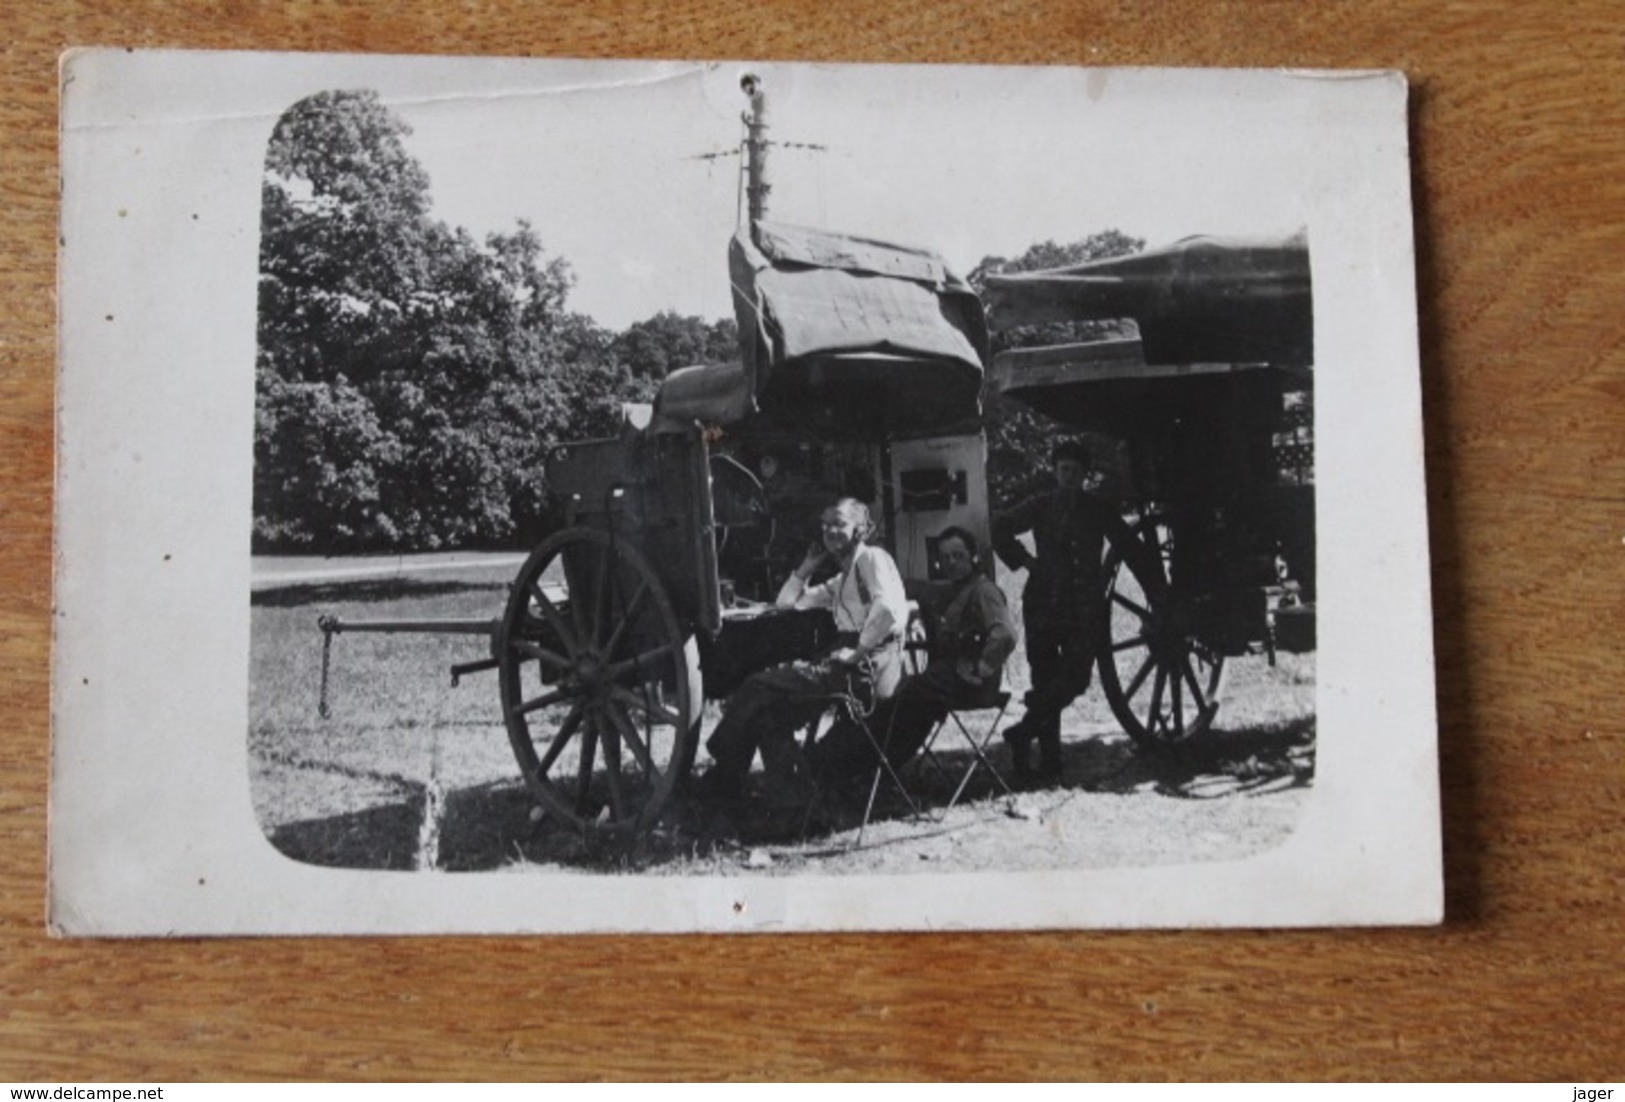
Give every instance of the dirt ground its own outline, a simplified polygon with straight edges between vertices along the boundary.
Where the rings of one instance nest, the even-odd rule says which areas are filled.
[[[1282,653],[1274,666],[1261,654],[1230,660],[1215,728],[1180,745],[1153,750],[1134,746],[1114,720],[1097,684],[1063,715],[1064,773],[1059,786],[1010,794],[980,762],[960,801],[949,809],[953,789],[976,758],[950,727],[936,745],[936,762],[918,758],[903,774],[917,808],[884,784],[866,825],[867,783],[822,793],[810,812],[772,808],[755,774],[753,798],[725,806],[677,796],[655,829],[635,838],[583,836],[542,815],[519,778],[489,674],[470,676],[460,689],[447,685],[447,666],[477,656],[483,641],[466,637],[340,636],[332,653],[331,719],[318,719],[320,644],[315,615],[485,615],[502,602],[505,568],[486,580],[370,583],[256,596],[254,611],[249,743],[251,793],[258,821],[275,846],[291,859],[331,867],[481,871],[570,870],[658,875],[761,875],[1130,867],[1237,859],[1279,845],[1291,834],[1313,789],[1315,754],[1315,655]],[[1001,727],[1019,718],[1027,673],[1020,648],[1008,664],[1006,685],[1015,698]],[[988,742],[988,764],[1006,779],[1013,776],[1007,752],[995,734]],[[970,713],[967,722],[982,736],[992,713]],[[707,705],[706,730],[720,713]]]
[[[1038,790],[1007,792],[951,729],[937,748],[936,761],[915,761],[902,775],[917,808],[884,782],[866,825],[867,781],[823,793],[809,810],[773,807],[757,773],[749,798],[724,805],[678,796],[657,828],[639,839],[585,838],[542,817],[518,779],[501,727],[484,724],[417,726],[322,737],[318,742],[261,735],[252,740],[256,810],[275,846],[294,860],[341,867],[512,871],[557,868],[664,875],[869,873],[1128,867],[1238,859],[1278,845],[1290,835],[1313,788],[1315,727],[1310,714],[1266,727],[1214,731],[1188,744],[1153,752],[1138,748],[1112,724],[1069,721],[1065,730],[1063,782]],[[994,737],[987,761],[1006,781],[1013,776],[1005,749]],[[949,808],[953,789],[974,761],[975,769],[959,803]]]
[[[1312,782],[1312,735],[1303,730],[1224,740],[1201,751],[1147,756],[1117,732],[1078,733],[1067,746],[1066,772],[1061,785],[1006,794],[980,768],[967,797],[948,810],[952,786],[917,769],[905,778],[922,798],[920,815],[889,789],[877,803],[877,816],[862,825],[867,784],[820,804],[811,816],[757,810],[753,803],[740,813],[705,808],[689,814],[701,820],[693,856],[650,866],[671,873],[748,871],[759,874],[822,873],[904,873],[914,871],[1020,871],[1145,866],[1238,859],[1279,845],[1290,834],[1301,813]],[[972,758],[953,753],[942,760],[955,783]],[[989,755],[994,767],[1009,775],[1002,748]]]

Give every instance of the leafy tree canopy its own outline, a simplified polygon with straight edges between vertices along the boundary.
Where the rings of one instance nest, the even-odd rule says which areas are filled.
[[[298,103],[279,120],[269,143],[263,177],[255,485],[255,537],[258,548],[342,551],[506,544],[535,541],[549,525],[546,458],[557,443],[619,432],[622,403],[651,400],[660,380],[684,365],[730,360],[738,354],[736,324],[663,311],[616,333],[567,308],[573,276],[564,258],[548,256],[534,228],[524,222],[480,240],[431,216],[430,178],[406,147],[411,129],[370,90],[323,92]],[[1065,428],[986,393],[993,501],[1000,509],[1046,484],[1034,461]],[[1043,241],[1016,258],[986,257],[968,276],[979,292],[990,273],[1057,267],[1135,251],[1144,244],[1111,229],[1067,245]],[[1079,323],[998,334],[994,349],[1107,336],[1115,323]]]
[[[280,119],[269,142],[263,179],[256,447],[255,533],[259,547],[326,551],[492,544],[532,536],[546,524],[545,456],[561,440],[615,432],[621,401],[644,398],[675,353],[656,340],[636,381],[613,334],[565,308],[573,277],[563,258],[547,257],[539,237],[525,221],[481,241],[430,216],[430,178],[405,146],[410,130],[371,90],[323,92],[298,103]],[[704,322],[670,316],[654,328],[657,334],[705,331]]]
[[[686,366],[727,361],[738,357],[737,323],[731,318],[709,323],[696,316],[682,316],[672,311],[663,311],[643,321],[634,323],[614,340],[611,347],[616,358],[628,368],[634,377],[661,380],[672,371]]]

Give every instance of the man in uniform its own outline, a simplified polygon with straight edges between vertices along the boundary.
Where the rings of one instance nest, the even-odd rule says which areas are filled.
[[[1003,733],[1018,775],[1029,782],[1035,779],[1030,747],[1035,740],[1040,751],[1036,779],[1057,782],[1061,777],[1060,720],[1062,710],[1089,687],[1100,624],[1104,583],[1102,561],[1106,534],[1115,515],[1105,501],[1084,492],[1092,456],[1082,440],[1062,440],[1051,451],[1058,489],[1028,499],[994,521],[994,550],[1009,568],[1029,571],[1022,598],[1025,637],[1032,687],[1025,697],[1026,715]],[[1031,532],[1035,550],[1029,552],[1018,536]]]

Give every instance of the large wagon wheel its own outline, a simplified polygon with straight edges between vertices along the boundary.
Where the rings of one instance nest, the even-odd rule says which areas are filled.
[[[1194,596],[1177,588],[1170,568],[1174,550],[1171,529],[1149,517],[1134,532],[1124,527],[1113,537],[1105,563],[1105,605],[1099,666],[1102,686],[1112,710],[1126,732],[1141,746],[1158,747],[1188,739],[1208,729],[1218,709],[1225,658],[1197,638]]]
[[[530,555],[516,578],[496,640],[501,702],[512,747],[525,780],[545,813],[579,830],[640,831],[652,826],[692,762],[700,697],[696,645],[688,639],[657,576],[636,549],[598,530],[571,528],[551,536]]]

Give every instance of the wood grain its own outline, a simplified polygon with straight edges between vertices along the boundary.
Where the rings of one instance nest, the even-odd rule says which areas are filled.
[[[762,1],[734,13],[709,3],[394,0],[391,4],[177,0],[161,5],[25,0],[11,10],[0,97],[7,234],[0,273],[0,791],[0,1079],[573,1078],[1614,1079],[1625,1069],[1625,748],[1622,744],[1625,526],[1625,20],[1614,0],[1564,3],[1147,4],[1027,0],[939,6],[893,0]],[[1435,930],[645,938],[56,942],[43,933],[50,616],[57,53],[72,45],[581,56],[1400,68],[1410,75],[1448,884],[1446,926]]]

